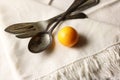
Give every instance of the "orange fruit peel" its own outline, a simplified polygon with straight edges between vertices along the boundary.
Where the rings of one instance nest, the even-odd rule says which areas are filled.
[[[70,26],[66,26],[62,28],[58,33],[58,38],[59,42],[65,46],[70,47],[74,46],[78,41],[79,37],[77,31],[73,28]]]

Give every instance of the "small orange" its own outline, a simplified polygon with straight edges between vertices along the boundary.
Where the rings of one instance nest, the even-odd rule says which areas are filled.
[[[70,26],[65,26],[65,27],[61,29],[58,33],[58,38],[59,42],[63,44],[64,46],[71,47],[75,45],[78,41],[78,34],[76,30]]]

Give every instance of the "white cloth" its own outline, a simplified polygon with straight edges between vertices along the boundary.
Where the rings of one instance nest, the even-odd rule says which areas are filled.
[[[96,6],[85,11],[84,12],[88,15],[89,19],[83,19],[71,20],[63,22],[57,29],[56,28],[54,34],[55,38],[55,45],[53,49],[50,49],[45,51],[38,54],[32,54],[32,53],[28,51],[27,46],[30,39],[31,38],[25,39],[19,39],[17,38],[13,35],[5,32],[4,29],[9,25],[20,22],[27,22],[43,20],[48,19],[66,10],[73,1],[74,0],[68,0],[62,1],[58,0],[54,0],[53,4],[50,6],[47,5],[49,1],[50,0],[0,0],[0,36],[1,34],[0,41],[0,80],[55,80],[84,80],[95,79],[99,80],[114,79],[120,79],[119,75],[117,74],[120,74],[120,65],[119,67],[120,59],[120,55],[119,57],[120,49],[120,14],[119,16],[120,12],[119,10],[120,6],[120,1],[118,0],[101,0],[100,4]],[[83,36],[83,40],[87,42],[82,46],[78,45],[81,43],[78,43],[77,47],[73,48],[68,48],[60,44],[57,39],[57,32],[63,27],[67,25],[69,25],[75,28],[80,35]]]

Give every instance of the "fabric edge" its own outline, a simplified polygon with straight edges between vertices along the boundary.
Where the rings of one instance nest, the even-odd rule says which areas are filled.
[[[37,72],[31,75],[24,77],[25,80],[30,80],[28,79],[33,80],[84,80],[82,79],[89,80],[104,80],[109,79],[116,80],[116,75],[120,74],[120,62],[119,64],[120,56],[120,43],[116,43],[118,44],[115,44],[107,48],[106,49],[91,56],[87,57],[77,60],[76,61],[62,67],[57,70],[50,73],[44,76],[40,77],[39,72]],[[119,75],[118,78],[119,79],[120,79]]]

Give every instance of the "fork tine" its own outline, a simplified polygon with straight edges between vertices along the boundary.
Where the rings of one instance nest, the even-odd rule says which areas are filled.
[[[31,31],[29,32],[28,32],[16,35],[17,38],[21,38],[21,39],[25,38],[29,38],[37,34],[39,32]]]
[[[29,30],[33,30],[34,29],[33,24],[34,23],[17,23],[19,24],[15,24],[8,26],[5,30],[6,32],[13,33],[13,34],[22,33]]]

